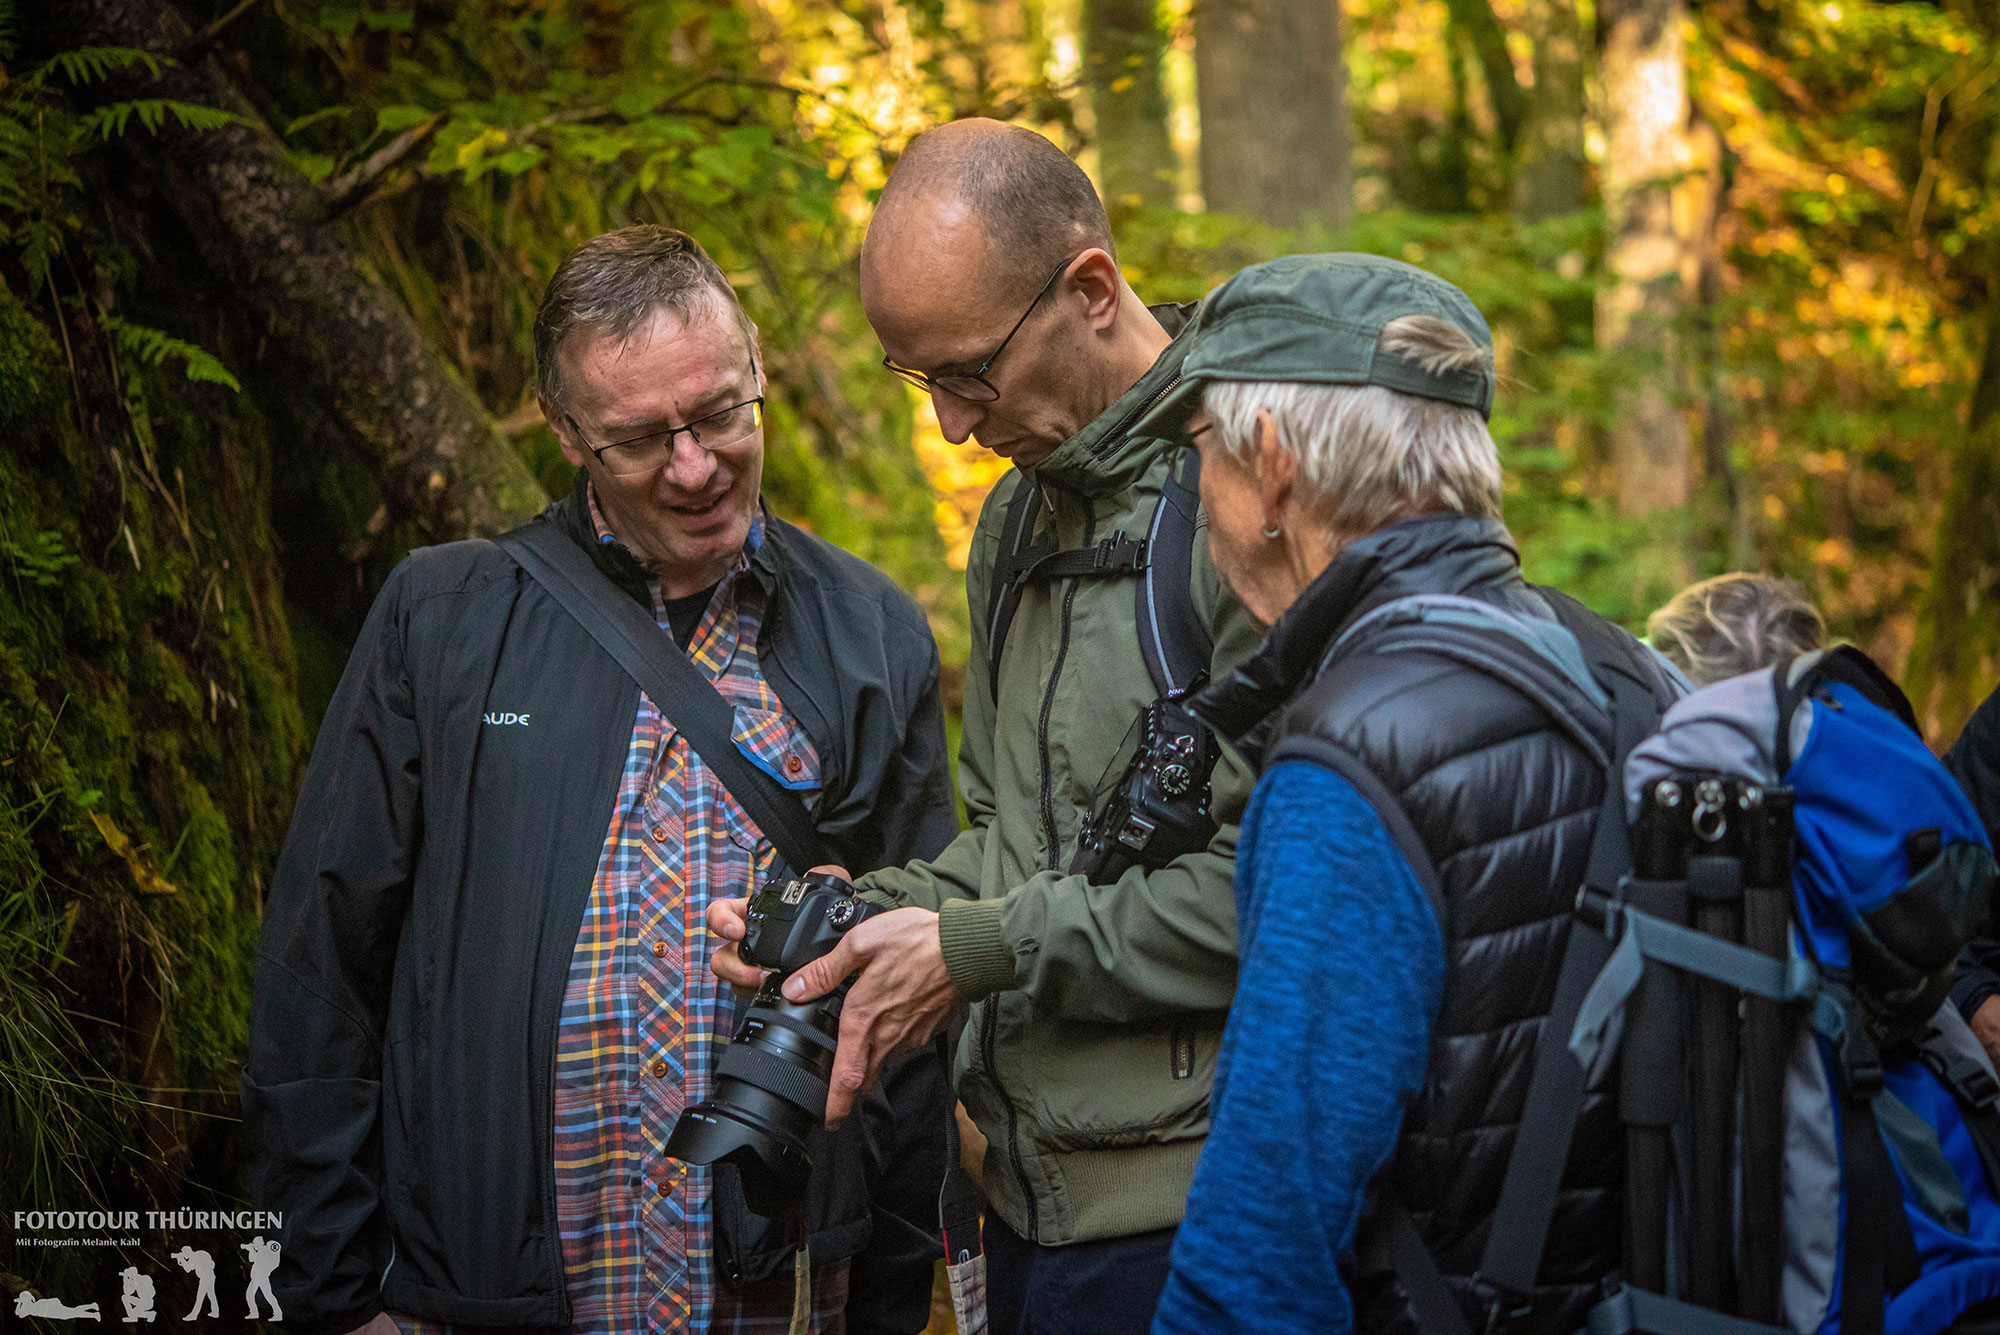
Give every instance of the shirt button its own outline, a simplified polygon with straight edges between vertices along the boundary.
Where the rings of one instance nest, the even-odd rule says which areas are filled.
[[[665,842],[667,835],[667,829],[662,825],[654,825],[649,832],[652,839],[657,842]]]
[[[663,957],[667,952],[667,943],[662,940],[656,940],[652,946],[652,953],[657,957]]]
[[[656,1180],[654,1187],[656,1194],[663,1195],[671,1194],[671,1183],[665,1180]]]
[[[795,776],[803,770],[803,762],[796,754],[787,756],[785,766],[788,773]]]
[[[657,1078],[665,1078],[668,1068],[667,1063],[663,1060],[658,1060],[653,1063],[651,1069],[653,1075]]]

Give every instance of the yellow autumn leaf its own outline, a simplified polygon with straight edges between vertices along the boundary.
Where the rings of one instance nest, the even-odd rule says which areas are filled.
[[[142,849],[134,846],[128,836],[104,813],[92,810],[89,815],[109,849],[126,863],[140,892],[147,894],[168,894],[177,892],[177,887],[166,880],[144,855]]]

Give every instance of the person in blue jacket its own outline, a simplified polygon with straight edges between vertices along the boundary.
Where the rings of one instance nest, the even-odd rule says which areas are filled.
[[[1414,595],[1481,603],[1557,656],[1580,656],[1574,626],[1612,650],[1662,700],[1674,695],[1664,663],[1569,599],[1526,583],[1501,515],[1502,475],[1486,422],[1494,391],[1490,333],[1460,290],[1407,264],[1366,255],[1291,256],[1243,271],[1209,298],[1180,382],[1155,409],[1162,430],[1181,425],[1202,455],[1201,496],[1215,562],[1269,633],[1258,654],[1196,698],[1193,708],[1263,770],[1241,830],[1235,884],[1242,966],[1219,1060],[1211,1137],[1200,1160],[1154,1327],[1156,1335],[1411,1329],[1415,1318],[1380,1240],[1391,1215],[1412,1226],[1475,1331],[1496,1300],[1473,1276],[1509,1154],[1603,793],[1602,766],[1528,699],[1481,670],[1434,652],[1368,649],[1369,614]],[[1544,1262],[1533,1291],[1506,1295],[1509,1332],[1573,1332],[1619,1258],[1622,1153],[1614,1100],[1595,1090],[1586,1098]]]

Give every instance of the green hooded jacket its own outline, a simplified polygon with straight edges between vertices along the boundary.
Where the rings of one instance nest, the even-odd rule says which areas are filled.
[[[971,825],[933,861],[875,872],[858,883],[864,893],[938,911],[944,957],[954,982],[973,1003],[954,1061],[957,1093],[989,1142],[983,1177],[994,1209],[1019,1235],[1048,1245],[1115,1237],[1178,1224],[1209,1123],[1209,1099],[1222,1027],[1236,979],[1233,861],[1237,825],[1255,777],[1228,753],[1215,769],[1213,807],[1220,829],[1208,848],[1156,871],[1135,867],[1109,886],[1064,873],[1096,792],[1140,712],[1156,697],[1136,628],[1135,578],[1058,580],[1025,590],[1005,641],[996,694],[989,685],[985,611],[1007,503],[1026,480],[1015,471],[987,499],[971,548],[967,583],[975,635],[966,683],[959,780]],[[1148,529],[1176,444],[1130,433],[1131,424],[1177,379],[1187,339],[1182,333],[1130,390],[1034,471],[1050,502],[1035,529],[1069,549]],[[1216,646],[1210,675],[1219,675],[1254,649],[1260,632],[1209,562],[1205,525],[1195,533],[1193,601]],[[1186,325],[1191,308],[1154,308],[1171,333]]]

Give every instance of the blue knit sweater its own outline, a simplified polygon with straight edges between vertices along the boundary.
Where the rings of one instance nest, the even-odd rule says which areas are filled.
[[[1200,1160],[1153,1335],[1216,1335],[1220,1332],[1351,1332],[1352,1302],[1338,1275],[1337,1260],[1351,1249],[1369,1180],[1390,1156],[1406,1102],[1420,1089],[1445,970],[1442,932],[1422,887],[1373,809],[1345,779],[1308,761],[1274,765],[1258,783],[1243,823],[1236,869],[1241,969],[1215,1081],[1212,1132]]]

